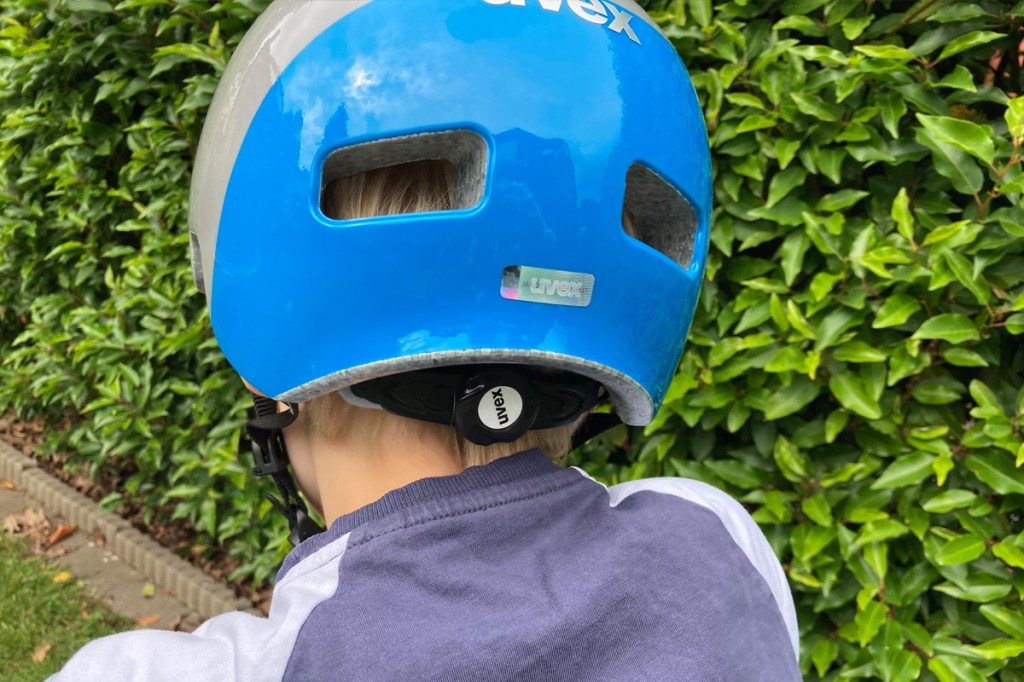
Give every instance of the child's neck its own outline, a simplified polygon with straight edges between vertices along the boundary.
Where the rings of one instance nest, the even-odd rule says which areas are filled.
[[[314,439],[310,442],[311,458],[315,473],[315,483],[322,514],[328,526],[337,518],[376,501],[388,493],[423,478],[446,476],[460,473],[463,469],[456,455],[432,428],[425,424],[402,424],[400,428],[389,428],[390,424],[381,424],[380,428],[349,434],[341,441],[331,443]]]

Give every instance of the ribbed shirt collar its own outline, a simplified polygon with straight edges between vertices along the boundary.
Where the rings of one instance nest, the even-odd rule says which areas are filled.
[[[287,556],[277,576],[278,582],[296,564],[349,532],[373,522],[382,521],[401,512],[420,506],[442,503],[446,506],[457,506],[460,500],[477,497],[480,491],[499,486],[514,489],[524,488],[519,493],[528,494],[529,490],[516,484],[540,478],[565,477],[567,482],[581,479],[576,472],[557,466],[540,450],[530,450],[502,458],[486,465],[471,467],[456,475],[420,479],[388,493],[376,501],[336,519],[326,531],[304,541]]]

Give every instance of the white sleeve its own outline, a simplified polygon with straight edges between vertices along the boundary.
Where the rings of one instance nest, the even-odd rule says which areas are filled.
[[[783,568],[760,528],[738,501],[715,487],[699,481],[677,478],[651,478],[622,483],[607,488],[611,506],[615,506],[631,495],[639,492],[648,491],[672,495],[691,502],[712,511],[721,521],[732,538],[767,584],[775,600],[787,629],[795,654],[799,659],[799,636],[796,614],[791,591]],[[591,479],[586,473],[578,469],[584,475]]]
[[[300,630],[313,609],[337,590],[338,568],[349,538],[347,534],[296,564],[276,587],[269,618],[263,618],[240,612],[228,613],[208,620],[191,634],[163,631],[143,630],[112,635],[91,642],[76,653],[59,672],[49,678],[48,682],[127,682],[185,682],[242,680],[258,682],[282,679]]]

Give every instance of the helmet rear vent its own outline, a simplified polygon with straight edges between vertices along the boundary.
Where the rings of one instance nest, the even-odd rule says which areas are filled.
[[[689,268],[692,258],[698,221],[696,212],[692,205],[681,192],[653,170],[643,164],[635,163],[630,168],[627,175],[624,204],[624,220],[631,219],[631,226],[623,225],[627,233],[670,258],[684,268]]]
[[[322,171],[320,207],[326,218],[338,220],[429,211],[471,209],[478,205],[483,197],[488,163],[488,147],[482,137],[466,129],[410,135],[363,143],[336,150],[326,157]],[[371,185],[377,181],[387,185],[388,204],[366,210],[361,201],[344,193],[357,191],[357,184],[350,181],[361,176],[366,178],[366,185],[358,186],[358,191],[372,191]],[[410,188],[400,169],[413,171],[404,175],[419,184]],[[412,194],[429,197],[429,201],[412,198]]]

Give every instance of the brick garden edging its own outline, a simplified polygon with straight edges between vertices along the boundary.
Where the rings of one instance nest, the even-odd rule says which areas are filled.
[[[87,533],[99,532],[104,536],[107,548],[153,581],[156,586],[170,592],[204,619],[223,613],[242,610],[261,615],[248,600],[237,596],[232,590],[133,527],[129,522],[115,514],[103,511],[97,503],[47,473],[32,459],[20,453],[5,442],[0,441],[0,478],[8,480],[24,490],[29,496],[39,501],[47,512],[61,515]]]

